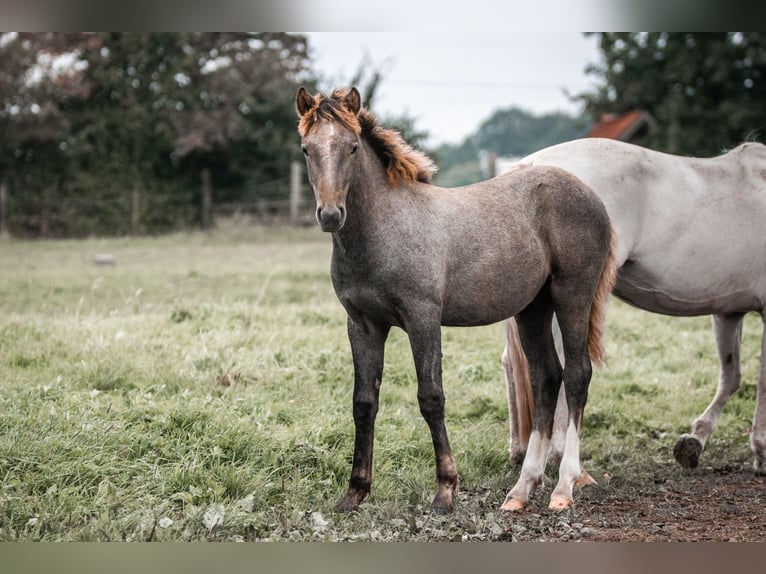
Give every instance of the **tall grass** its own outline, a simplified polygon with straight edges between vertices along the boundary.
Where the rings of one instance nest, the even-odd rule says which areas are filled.
[[[352,371],[344,315],[329,282],[330,239],[316,230],[234,227],[207,234],[191,233],[158,238],[0,243],[0,540],[406,540],[523,538],[523,518],[502,516],[496,511],[518,473],[507,465],[507,412],[499,358],[503,344],[503,326],[442,330],[447,423],[463,483],[456,512],[445,518],[427,513],[435,482],[432,443],[417,406],[414,370],[405,335],[397,330],[389,338],[377,426],[373,494],[358,513],[338,516],[331,511],[348,481],[353,438],[351,407]],[[624,476],[624,484],[638,484],[658,468],[674,469],[671,452],[675,440],[711,399],[718,367],[708,318],[673,319],[650,315],[612,300],[608,312],[610,366],[595,373],[586,414],[583,458],[592,475]],[[741,463],[750,459],[745,436],[752,414],[760,335],[756,321],[747,320],[744,339],[744,384],[727,409],[702,461]],[[114,266],[95,266],[96,254],[112,254]],[[578,492],[578,497],[598,496],[604,487]],[[544,509],[546,492],[538,496]]]

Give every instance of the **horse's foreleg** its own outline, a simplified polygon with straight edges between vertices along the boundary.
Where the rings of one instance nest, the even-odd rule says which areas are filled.
[[[348,323],[348,334],[352,352],[354,368],[353,413],[355,428],[355,442],[351,475],[347,492],[334,509],[339,512],[355,510],[369,493],[371,488],[375,418],[378,410],[379,390],[382,378],[385,342],[389,332],[389,327],[366,322],[356,322],[349,318]]]
[[[766,314],[761,314],[764,321],[764,333],[762,341],[761,359],[754,417],[750,438],[750,446],[755,456],[753,467],[756,474],[762,475],[766,474]]]
[[[408,333],[416,368],[418,384],[417,395],[420,411],[430,430],[434,448],[436,463],[437,492],[431,506],[432,513],[445,514],[453,510],[453,498],[459,487],[459,479],[454,458],[450,447],[444,419],[444,398],[441,375],[441,335],[439,322],[437,320],[431,323],[408,327]]]
[[[674,448],[674,457],[680,465],[686,468],[694,468],[698,465],[699,457],[705,446],[708,439],[715,429],[722,411],[729,398],[739,387],[741,382],[740,355],[743,315],[744,314],[715,315],[712,319],[720,365],[718,385],[716,393],[712,401],[701,415],[692,422],[691,433],[682,435],[677,442]]]

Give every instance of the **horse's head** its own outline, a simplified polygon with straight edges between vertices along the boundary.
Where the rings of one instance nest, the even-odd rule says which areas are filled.
[[[308,175],[316,199],[316,218],[323,231],[336,232],[342,228],[346,219],[346,199],[351,183],[360,144],[360,129],[357,117],[361,108],[360,93],[354,88],[346,92],[335,92],[331,98],[320,95],[312,96],[301,86],[296,96],[296,109],[300,118],[299,131],[302,138],[302,150],[306,160]]]

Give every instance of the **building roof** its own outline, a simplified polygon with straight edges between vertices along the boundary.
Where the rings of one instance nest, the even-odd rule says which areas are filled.
[[[601,119],[586,135],[586,137],[598,137],[615,139],[624,141],[628,141],[641,131],[650,127],[653,121],[649,113],[643,110],[636,109],[631,111],[619,114],[604,114]]]

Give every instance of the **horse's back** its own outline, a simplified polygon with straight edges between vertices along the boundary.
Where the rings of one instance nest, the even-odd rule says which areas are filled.
[[[572,172],[588,184],[603,201],[618,235],[619,247],[618,262],[622,267],[615,293],[641,307],[667,314],[701,314],[725,312],[737,309],[760,309],[766,291],[766,242],[762,240],[766,214],[766,146],[755,143],[744,144],[721,156],[703,159],[670,155],[618,141],[593,138],[573,141],[544,149],[524,159],[523,163],[557,165]]]

